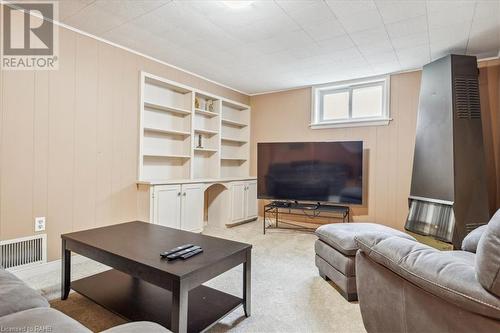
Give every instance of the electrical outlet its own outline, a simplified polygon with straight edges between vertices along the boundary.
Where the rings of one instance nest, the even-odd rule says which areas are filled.
[[[45,217],[36,217],[35,220],[35,232],[37,232],[44,231],[46,226],[46,221]]]

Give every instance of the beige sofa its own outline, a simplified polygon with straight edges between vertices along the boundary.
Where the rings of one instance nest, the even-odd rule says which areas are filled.
[[[63,333],[91,333],[91,331],[76,321],[62,313],[56,310],[51,308],[47,300],[12,274],[6,271],[0,267],[0,332],[40,332]],[[140,332],[163,333],[171,332],[157,324],[149,322],[134,322],[118,326],[105,331],[107,333],[125,333]]]

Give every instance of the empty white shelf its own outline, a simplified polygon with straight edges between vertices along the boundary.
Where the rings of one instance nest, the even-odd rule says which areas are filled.
[[[218,134],[218,131],[203,129],[194,129],[195,133],[199,133],[204,134],[213,135]]]
[[[248,125],[243,123],[227,119],[222,119],[222,122],[223,124],[237,127],[241,127],[240,128],[248,126]]]
[[[237,139],[225,137],[222,137],[221,140],[224,141],[240,144],[244,144],[248,142],[249,141]]]
[[[189,155],[177,154],[170,154],[152,153],[144,153],[143,156],[146,157],[153,157],[170,158],[189,159],[190,157]]]
[[[230,157],[221,157],[221,160],[232,161],[244,161],[248,160],[246,158]]]
[[[219,115],[218,113],[201,109],[195,109],[195,113],[204,116],[211,118],[215,117]]]
[[[192,134],[189,132],[185,131],[181,131],[175,130],[165,129],[150,127],[144,127],[145,132],[146,131],[158,133],[168,134],[173,135],[185,136],[189,136]]]
[[[148,108],[152,108],[153,109],[162,111],[175,113],[183,115],[186,115],[191,114],[191,111],[185,109],[174,107],[162,105],[149,102],[144,102],[144,106]]]

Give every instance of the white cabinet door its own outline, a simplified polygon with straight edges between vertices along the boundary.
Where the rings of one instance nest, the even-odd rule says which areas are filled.
[[[181,198],[182,196],[181,209],[181,229],[186,231],[201,232],[203,228],[204,199],[203,184],[187,184],[182,186],[182,191]]]
[[[246,185],[244,182],[235,182],[231,184],[231,222],[235,222],[240,221],[245,219],[246,212],[245,195],[246,189],[245,191]]]
[[[246,212],[245,216],[248,220],[249,219],[257,217],[258,212],[257,203],[257,181],[249,181],[245,182],[246,187],[245,188],[245,196]]]
[[[153,219],[154,223],[168,227],[179,229],[181,220],[180,218],[181,200],[181,185],[163,185],[154,187],[154,217]]]

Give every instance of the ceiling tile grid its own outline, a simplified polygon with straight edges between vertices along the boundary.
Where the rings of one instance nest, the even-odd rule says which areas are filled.
[[[299,86],[357,78],[419,68],[430,61],[449,53],[467,53],[483,58],[499,55],[500,46],[500,0],[257,0],[229,1],[207,0],[60,0],[60,20],[67,25],[124,46],[250,94],[291,88]]]

